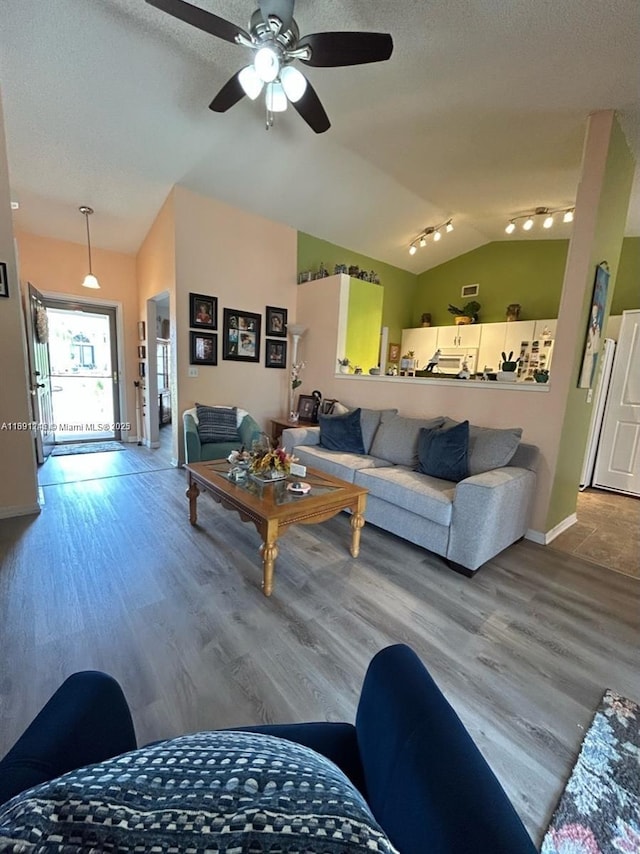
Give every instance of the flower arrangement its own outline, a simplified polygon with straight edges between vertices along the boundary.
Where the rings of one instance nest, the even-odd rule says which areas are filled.
[[[285,476],[289,473],[291,464],[296,459],[293,455],[288,453],[282,448],[264,449],[254,451],[251,456],[250,469],[252,473],[265,478],[277,479]]]
[[[348,367],[350,365],[350,361],[349,359],[345,357],[346,358],[338,358],[337,360],[339,365],[344,367]]]

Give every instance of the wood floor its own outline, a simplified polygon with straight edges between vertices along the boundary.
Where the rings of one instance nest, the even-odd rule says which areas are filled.
[[[132,473],[82,480],[82,470],[42,487],[46,503],[40,516],[0,521],[0,755],[5,752],[57,686],[73,671],[90,667],[104,670],[119,678],[132,707],[140,743],[189,731],[251,723],[311,720],[353,720],[360,685],[369,659],[382,646],[401,641],[410,644],[424,661],[494,768],[536,843],[540,841],[604,689],[609,687],[640,701],[639,642],[639,581],[575,557],[524,541],[508,549],[470,580],[455,574],[436,557],[374,527],[364,526],[359,559],[349,556],[350,527],[345,513],[322,525],[294,528],[282,538],[271,600],[260,593],[259,539],[255,529],[204,496],[199,501],[199,527],[188,525],[184,475],[142,448],[122,452],[55,459],[97,466],[91,457],[129,458]]]

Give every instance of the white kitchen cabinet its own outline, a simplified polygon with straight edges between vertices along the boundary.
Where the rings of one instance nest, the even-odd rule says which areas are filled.
[[[437,327],[438,331],[437,347],[442,349],[447,348],[458,348],[462,349],[475,348],[479,347],[481,334],[481,328],[482,324],[462,324],[453,326],[443,326]]]
[[[506,332],[507,322],[500,322],[496,323],[485,323],[480,325],[481,334],[477,369],[480,373],[485,367],[490,371],[494,372],[499,370],[502,359],[501,354],[505,347],[505,340]]]
[[[506,331],[503,349],[507,356],[513,351],[513,359],[519,358],[523,347],[523,342],[527,342],[527,346],[533,340],[535,333],[535,321],[517,321],[505,323]]]
[[[402,333],[401,356],[405,355],[409,351],[414,350],[414,357],[417,361],[417,365],[419,369],[423,369],[438,347],[438,327],[420,327],[418,328],[410,328],[404,329]]]

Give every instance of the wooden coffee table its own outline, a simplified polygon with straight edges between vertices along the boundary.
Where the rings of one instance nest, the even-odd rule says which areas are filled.
[[[268,483],[257,482],[247,474],[245,479],[237,483],[230,481],[227,476],[230,466],[226,459],[184,465],[188,475],[189,520],[192,525],[197,524],[197,499],[201,491],[206,491],[225,508],[237,511],[244,522],[253,522],[263,541],[260,549],[263,565],[262,591],[267,598],[272,592],[275,561],[278,555],[277,541],[281,531],[294,524],[315,524],[325,521],[346,509],[351,510],[351,555],[355,558],[359,555],[361,529],[364,525],[364,515],[368,490],[310,468],[303,480],[311,485],[311,491],[301,496],[287,490],[287,484],[300,479],[291,476],[284,480]]]

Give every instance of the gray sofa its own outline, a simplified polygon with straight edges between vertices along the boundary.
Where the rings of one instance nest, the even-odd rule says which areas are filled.
[[[520,430],[496,430],[471,426],[469,440],[469,477],[456,483],[417,472],[419,431],[422,426],[448,428],[456,423],[445,417],[430,419],[403,418],[394,410],[363,410],[360,417],[365,455],[328,450],[320,445],[320,427],[289,428],[283,431],[282,443],[286,450],[294,453],[301,463],[367,488],[369,492],[365,517],[367,522],[398,535],[443,557],[450,567],[469,576],[490,559],[526,534],[536,481],[535,468],[538,456],[538,447],[519,442]],[[503,462],[516,448],[508,463]]]

